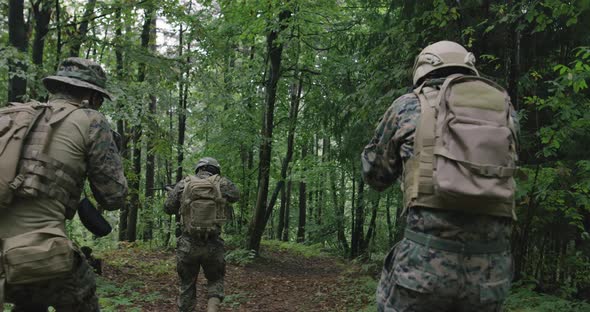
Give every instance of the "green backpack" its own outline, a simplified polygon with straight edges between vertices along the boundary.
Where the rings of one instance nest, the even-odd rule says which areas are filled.
[[[226,201],[223,197],[220,188],[221,177],[217,174],[206,178],[199,178],[195,176],[190,176],[185,179],[185,185],[181,200],[181,205],[180,212],[183,231],[191,236],[201,237],[210,233],[216,230],[224,224],[226,220],[224,212]]]
[[[18,173],[18,165],[25,143],[28,134],[49,106],[47,104],[36,102],[28,103],[9,103],[9,106],[0,109],[0,172],[3,172],[0,176],[0,210],[7,208],[12,201],[15,189],[14,180]]]

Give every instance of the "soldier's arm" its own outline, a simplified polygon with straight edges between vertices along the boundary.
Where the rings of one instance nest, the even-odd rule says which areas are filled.
[[[84,109],[90,120],[89,135],[89,145],[87,157],[87,174],[93,194],[95,198],[102,208],[109,210],[115,210],[121,208],[124,204],[126,195],[128,190],[122,162],[115,143],[112,136],[111,128],[105,117],[100,113],[94,110],[88,109]]]
[[[164,209],[166,213],[171,215],[174,214],[178,214],[181,203],[181,198],[184,188],[184,180],[180,180],[175,186],[169,193],[164,205]]]
[[[220,189],[223,196],[229,203],[233,203],[238,201],[240,199],[240,195],[239,190],[232,181],[224,177],[223,177],[220,184]]]
[[[418,99],[412,95],[405,95],[395,100],[394,102],[385,113],[380,122],[370,143],[366,145],[361,155],[362,173],[364,180],[373,188],[378,191],[383,191],[392,184],[400,176],[402,169],[401,147],[404,142],[415,130],[415,125],[408,119],[410,114],[415,112],[408,110],[408,107],[413,107],[418,106]],[[405,126],[404,122],[410,126],[412,127]]]

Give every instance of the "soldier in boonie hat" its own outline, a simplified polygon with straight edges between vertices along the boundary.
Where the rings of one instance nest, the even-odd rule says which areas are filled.
[[[43,82],[48,91],[52,93],[56,90],[56,84],[60,84],[62,83],[74,86],[93,90],[112,101],[114,97],[105,89],[107,79],[106,74],[102,67],[94,61],[77,57],[69,57],[61,62],[55,75],[44,78]]]

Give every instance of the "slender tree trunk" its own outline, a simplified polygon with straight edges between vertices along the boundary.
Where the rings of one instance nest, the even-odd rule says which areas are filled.
[[[14,47],[18,52],[22,53],[22,60],[18,60],[10,59],[9,64],[8,99],[8,101],[23,101],[26,94],[27,80],[23,77],[27,70],[27,67],[24,58],[27,48],[27,43],[26,26],[24,18],[24,0],[9,0],[8,7],[8,21],[9,39],[10,45]]]
[[[301,243],[305,241],[305,237],[306,215],[307,212],[306,205],[307,198],[306,193],[306,184],[303,180],[299,184],[299,221],[297,235],[297,242]],[[307,148],[306,144],[303,144],[302,151],[302,160],[307,156]]]
[[[129,137],[127,130],[126,120],[120,117],[117,121],[117,131],[121,137],[121,149],[120,153],[123,159],[129,162],[129,156],[130,158],[128,147]],[[119,217],[119,241],[123,241],[127,240],[128,209],[128,202],[126,201],[121,209]],[[116,73],[118,81],[123,81],[124,77],[124,66],[122,42],[118,41],[115,46]],[[117,23],[115,32],[116,36],[119,40],[122,38],[122,21],[120,4],[119,2],[115,14],[116,23]],[[123,101],[118,101],[117,106],[120,112],[124,110]]]
[[[284,225],[285,221],[286,197],[286,191],[285,187],[282,187],[280,193],[280,204],[278,220],[277,228],[277,232],[276,239],[281,240],[283,236]]]
[[[292,186],[292,182],[289,178],[289,180],[287,183],[285,210],[285,215],[284,228],[282,238],[283,241],[289,241],[290,221],[290,214],[291,200]]]
[[[352,186],[351,190],[352,192],[351,201],[351,210],[350,208],[351,222],[350,227],[351,231],[350,252],[350,258],[351,258],[355,257],[352,255],[356,253],[357,239],[358,241],[356,230],[356,225],[355,221],[356,217],[355,207],[356,203],[356,179],[354,173],[354,169],[353,172]]]
[[[82,20],[75,34],[72,38],[73,43],[70,49],[70,56],[76,57],[79,56],[81,46],[85,39],[88,32],[88,28],[89,22],[94,12],[96,4],[96,0],[88,0],[85,7],[84,15],[82,16]]]
[[[56,15],[55,13],[56,33],[57,38],[56,43],[55,64],[55,68],[56,70],[61,59],[61,55],[62,47],[63,44],[61,38],[61,25],[60,12],[61,14],[60,5],[60,0],[55,0],[55,9]]]
[[[155,182],[155,156],[154,151],[155,145],[154,143],[157,138],[156,128],[158,130],[156,119],[157,121],[157,99],[155,95],[151,94],[150,96],[149,113],[149,124],[151,124],[150,130],[148,134],[146,164],[145,199],[147,204],[144,212],[146,216],[144,219],[145,221],[144,235],[143,240],[146,241],[151,240],[153,236],[154,203],[153,202]],[[152,54],[156,52],[156,42],[157,30],[155,9],[150,17],[149,42],[149,49]]]
[[[351,258],[354,258],[361,254],[364,237],[363,236],[364,214],[364,181],[361,177],[358,182],[358,196],[357,200],[355,214],[355,221],[353,231],[353,237],[351,251]]]
[[[260,243],[266,223],[268,190],[270,173],[273,124],[277,87],[280,76],[280,69],[282,58],[283,43],[276,42],[280,33],[286,29],[287,25],[286,21],[290,18],[291,12],[286,10],[279,12],[279,28],[270,32],[267,37],[267,48],[270,65],[269,79],[267,80],[266,89],[265,111],[261,130],[262,142],[260,146],[259,161],[259,189],[258,189],[255,213],[250,227],[248,249],[259,251]]]
[[[142,144],[141,140],[143,132],[141,123],[133,127],[134,144],[133,153],[133,168],[135,177],[130,184],[131,194],[131,202],[128,221],[128,240],[133,243],[137,238],[137,220],[138,214],[141,204],[139,197],[140,192],[141,172],[141,162]],[[141,46],[144,51],[148,52],[152,22],[154,12],[154,8],[148,8],[145,13],[145,18],[142,30],[141,39]],[[146,77],[146,64],[142,62],[139,66],[138,77],[138,81],[141,83],[145,81]],[[140,103],[138,109],[141,122],[143,118],[143,104]]]
[[[380,197],[381,196],[377,195],[378,196],[373,202],[373,207],[370,221],[368,230],[367,231],[365,238],[362,243],[362,247],[360,251],[360,255],[364,253],[368,250],[370,242],[375,237],[376,233],[376,220],[380,201]]]
[[[177,156],[177,161],[176,182],[179,182],[183,177],[182,162],[183,164],[184,155],[183,151],[185,138],[186,106],[183,93],[184,89],[184,79],[182,71],[179,75],[178,90],[179,94],[178,99],[178,125]],[[179,59],[182,59],[183,53],[183,49],[184,31],[182,23],[179,30]],[[189,66],[186,63],[185,66]]]
[[[33,64],[36,64],[36,76],[35,80],[38,81],[41,79],[45,41],[45,37],[49,30],[49,23],[51,18],[52,0],[38,0],[32,4],[33,13],[35,18],[35,33],[33,41],[32,58]],[[36,86],[31,90],[32,98],[42,100],[39,96]]]
[[[302,89],[303,76],[299,75],[298,81],[291,86],[291,104],[289,112],[289,125],[287,141],[287,151],[281,167],[281,178],[277,183],[268,205],[266,215],[266,220],[267,222],[272,211],[277,199],[278,193],[283,189],[290,163],[292,159],[294,146],[294,140],[296,128],[299,106]],[[298,74],[296,70],[296,75]]]
[[[336,176],[338,172],[335,170],[331,170],[330,177],[331,188],[332,196],[332,201],[335,208],[336,223],[337,229],[337,238],[340,246],[344,252],[344,254],[348,254],[349,250],[348,244],[345,233],[344,203],[345,203],[344,194],[340,194],[343,197],[342,204],[338,198],[338,195],[336,183],[337,176]]]

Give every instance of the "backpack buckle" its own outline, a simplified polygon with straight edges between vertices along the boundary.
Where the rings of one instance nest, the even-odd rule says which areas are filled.
[[[13,190],[15,190],[19,188],[21,186],[25,179],[25,176],[22,174],[20,174],[16,176],[14,180],[9,183],[9,187]]]

